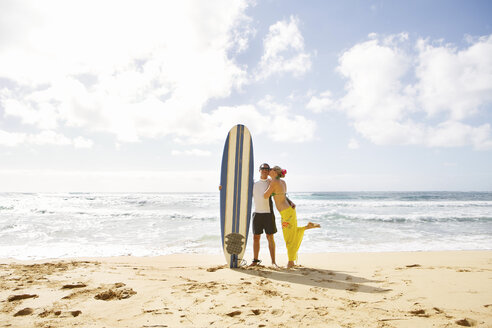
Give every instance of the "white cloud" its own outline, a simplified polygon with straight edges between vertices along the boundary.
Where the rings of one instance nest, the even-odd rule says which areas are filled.
[[[325,91],[319,95],[319,97],[313,95],[305,107],[315,113],[319,113],[333,109],[334,101],[332,98],[331,92],[329,91]]]
[[[289,109],[289,105],[282,104],[275,102],[273,97],[271,95],[267,95],[257,103],[259,107],[263,109],[267,115],[272,116],[282,115],[287,113]]]
[[[104,2],[91,1],[73,5],[60,0],[50,0],[39,6],[31,2],[21,0],[0,8],[0,20],[3,31],[15,31],[4,37],[0,46],[0,77],[9,81],[9,85],[0,90],[0,106],[6,117],[55,133],[58,128],[76,127],[89,132],[103,132],[115,135],[117,142],[137,142],[144,138],[172,137],[174,141],[184,144],[204,144],[221,140],[230,127],[239,123],[245,124],[256,133],[266,133],[273,140],[282,141],[289,140],[304,141],[312,139],[315,123],[303,117],[291,114],[286,105],[276,104],[267,97],[258,103],[260,110],[253,105],[221,106],[209,112],[203,112],[204,105],[212,99],[224,98],[252,81],[244,67],[237,64],[234,56],[246,49],[250,39],[257,32],[251,27],[252,19],[246,16],[247,1],[218,0],[203,2],[190,1],[166,2],[148,0],[138,4],[116,1]],[[263,77],[282,72],[301,75],[311,67],[310,55],[304,52],[304,41],[299,29],[299,20],[291,16],[289,21],[281,21],[271,26],[264,40],[265,52],[259,65]],[[79,148],[93,147],[92,141],[84,139],[65,140],[61,138],[42,141],[41,137],[9,134],[4,140],[4,144],[30,143],[71,144]],[[277,130],[271,133],[267,128],[272,123]]]
[[[421,40],[417,41],[418,55],[418,64],[416,71],[418,82],[415,86],[421,105],[429,116],[436,116],[441,113],[446,115],[453,120],[461,120],[477,113],[482,105],[492,102],[492,35],[472,41],[468,48],[460,50],[448,45],[440,46],[432,46],[428,40]]]
[[[4,146],[13,147],[14,147],[25,142],[26,140],[26,135],[22,133],[12,133],[1,130],[0,131],[0,145]]]
[[[267,96],[258,103],[258,106],[264,110],[263,120],[268,124],[265,127],[265,132],[273,141],[284,142],[292,142],[296,143],[308,141],[313,139],[315,134],[316,126],[315,122],[304,117],[304,116],[292,114],[289,105],[276,103],[271,96]]]
[[[198,149],[190,149],[192,150],[187,150],[181,151],[177,150],[173,150],[172,153],[173,156],[178,156],[182,155],[191,156],[203,157],[210,156],[212,152]]]
[[[313,139],[316,127],[315,122],[304,117],[299,115],[295,115],[292,117],[278,116],[274,118],[271,127],[271,138],[275,141],[294,143],[298,143],[308,141]]]
[[[215,127],[211,130],[205,129],[194,135],[196,139],[190,140],[196,143],[210,142],[218,140],[222,140],[229,130],[236,124],[243,124],[247,126],[252,135],[256,135],[266,133],[269,122],[269,116],[263,114],[253,105],[242,105],[238,106],[220,106],[208,114],[203,114],[204,123],[206,126]]]
[[[276,23],[270,26],[269,31],[263,42],[264,48],[264,52],[259,65],[259,71],[257,74],[257,79],[264,79],[274,74],[286,72],[292,73],[296,76],[300,76],[310,70],[311,66],[311,55],[304,50],[304,39],[299,29],[299,19],[291,16],[289,21],[284,20]]]
[[[92,148],[92,147],[94,143],[92,140],[84,138],[79,136],[73,139],[73,144],[75,148]]]
[[[356,139],[352,138],[351,138],[349,142],[348,147],[349,149],[354,150],[359,149],[360,146],[358,141]]]
[[[57,145],[61,146],[70,145],[72,144],[72,141],[68,138],[61,134],[57,133],[53,131],[43,131],[39,133],[34,135],[29,135],[27,136],[28,142],[29,143],[37,145]]]
[[[400,119],[407,108],[411,108],[411,104],[400,81],[409,68],[410,58],[395,46],[381,45],[378,40],[370,40],[356,45],[341,55],[339,59],[339,65],[337,69],[348,81],[345,87],[347,91],[346,96],[341,99],[340,105],[351,118],[364,119],[396,120]]]
[[[207,126],[217,126],[213,131],[203,131],[194,135],[197,140],[191,140],[197,143],[202,143],[215,140],[222,140],[231,127],[237,124],[243,124],[248,127],[252,135],[256,136],[263,134],[274,141],[283,142],[305,142],[313,139],[316,128],[316,123],[303,116],[294,114],[291,109],[289,104],[284,104],[275,102],[272,96],[267,95],[255,105],[229,106],[221,106],[209,114],[204,114],[203,117]]]
[[[478,149],[492,149],[491,129],[489,124],[485,124],[478,126],[471,126],[463,123],[452,121],[449,121],[438,124],[435,128],[429,128],[427,140],[429,146],[450,147],[458,147],[468,145],[473,145]]]
[[[45,101],[36,101],[37,91],[23,98],[18,98],[8,89],[0,90],[0,104],[2,104],[5,109],[4,116],[10,116],[19,118],[23,124],[29,124],[38,126],[41,129],[55,129],[57,126],[57,114],[55,106]]]
[[[11,132],[0,130],[0,146],[14,147],[21,145],[35,145],[42,146],[46,145],[65,146],[72,145],[76,148],[91,148],[93,144],[93,141],[79,136],[73,139],[67,137],[54,131],[49,130],[45,130],[35,134]]]
[[[22,123],[34,125],[40,129],[55,129],[61,125],[81,127],[93,131],[113,133],[119,141],[132,142],[141,138],[171,135],[184,139],[212,128],[204,125],[202,107],[210,99],[227,97],[234,89],[238,89],[248,81],[246,71],[235,62],[233,55],[247,48],[248,40],[255,32],[250,26],[251,20],[244,13],[248,2],[221,0],[203,2],[189,1],[167,2],[158,1],[126,2],[117,1],[73,3],[57,0],[45,1],[41,7],[31,1],[1,2],[0,17],[2,42],[0,46],[0,77],[12,82],[0,93],[0,105],[4,110],[4,115],[19,118]]]
[[[431,45],[428,40],[418,40],[415,48],[416,54],[409,50],[408,34],[392,35],[380,40],[377,35],[371,33],[371,40],[356,45],[343,53],[339,58],[338,72],[347,79],[345,96],[337,100],[334,107],[346,113],[355,128],[362,136],[376,144],[382,145],[393,144],[404,144],[424,145],[430,147],[455,147],[471,145],[476,149],[492,149],[492,139],[490,124],[472,125],[464,120],[472,117],[492,104],[492,35],[476,39],[467,49],[459,50],[448,45]],[[317,100],[314,96],[315,102],[310,106],[314,109]]]

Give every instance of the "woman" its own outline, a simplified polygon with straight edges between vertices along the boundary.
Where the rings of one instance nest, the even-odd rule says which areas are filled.
[[[264,194],[265,199],[273,196],[277,210],[278,210],[281,216],[283,234],[288,253],[288,263],[287,268],[292,268],[297,258],[297,253],[303,238],[305,229],[320,228],[320,225],[310,222],[304,227],[297,227],[297,220],[296,211],[286,197],[286,193],[287,189],[285,181],[280,179],[285,177],[286,170],[282,170],[278,165],[270,169],[269,174],[272,179],[272,181]]]

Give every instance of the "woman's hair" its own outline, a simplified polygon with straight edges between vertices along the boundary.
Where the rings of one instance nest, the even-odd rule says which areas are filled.
[[[278,177],[283,178],[284,178],[287,172],[284,168],[283,170],[282,168],[278,166],[274,166],[272,169],[273,170],[276,172]]]

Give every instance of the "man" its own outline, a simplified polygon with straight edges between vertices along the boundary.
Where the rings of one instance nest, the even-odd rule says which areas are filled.
[[[271,167],[266,163],[261,164],[259,169],[260,175],[260,179],[254,183],[253,190],[253,197],[255,208],[253,215],[253,226],[252,224],[254,238],[253,239],[253,249],[254,257],[251,266],[257,265],[261,262],[258,258],[260,247],[260,242],[261,234],[265,231],[268,242],[272,265],[276,266],[275,255],[275,246],[274,235],[277,231],[273,210],[273,206],[271,198],[265,199],[263,195],[269,185],[271,180],[267,178]]]

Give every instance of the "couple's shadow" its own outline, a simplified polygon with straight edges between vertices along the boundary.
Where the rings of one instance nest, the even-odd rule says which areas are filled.
[[[300,284],[314,287],[330,289],[345,290],[353,292],[370,293],[381,293],[391,291],[391,289],[388,289],[366,285],[364,283],[384,283],[384,281],[367,279],[362,277],[355,276],[344,272],[299,266],[291,269],[271,267],[259,265],[255,266],[247,266],[236,269],[239,272],[254,276],[266,278],[289,283]]]

